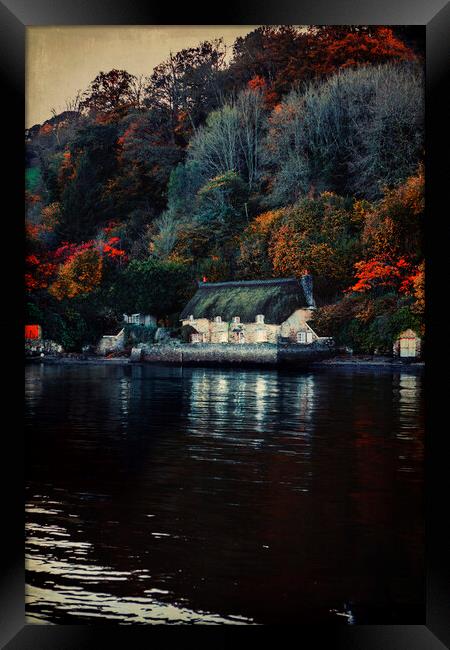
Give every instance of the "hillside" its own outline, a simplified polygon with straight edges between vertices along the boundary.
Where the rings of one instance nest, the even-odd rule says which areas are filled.
[[[46,338],[54,339],[67,350],[77,350],[117,327],[124,312],[153,313],[162,323],[176,325],[182,308],[195,292],[197,280],[207,276],[208,281],[300,276],[305,269],[312,273],[318,305],[314,329],[362,352],[389,351],[397,334],[410,326],[424,336],[424,263],[422,246],[424,210],[424,99],[423,44],[415,31],[407,28],[325,26],[302,30],[291,27],[261,27],[235,42],[231,59],[226,59],[223,41],[205,42],[172,55],[142,79],[122,70],[101,71],[84,92],[67,102],[70,109],[26,130],[26,286],[27,322],[41,324]]]

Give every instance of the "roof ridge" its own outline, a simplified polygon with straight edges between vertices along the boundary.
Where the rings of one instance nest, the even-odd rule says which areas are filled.
[[[280,278],[248,280],[239,280],[216,282],[207,282],[197,281],[198,288],[203,288],[227,286],[254,286],[261,285],[278,284],[293,283],[291,282],[299,283],[300,281],[294,277],[289,278]]]

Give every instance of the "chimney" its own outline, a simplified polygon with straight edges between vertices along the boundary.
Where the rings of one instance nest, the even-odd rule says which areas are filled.
[[[301,278],[301,283],[307,303],[308,308],[316,308],[315,301],[313,295],[313,283],[312,276],[306,269]]]

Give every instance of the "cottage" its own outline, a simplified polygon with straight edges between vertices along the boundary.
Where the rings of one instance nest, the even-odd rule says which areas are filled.
[[[319,338],[307,322],[311,319],[315,304],[312,292],[312,279],[310,275],[304,275],[300,281],[295,278],[207,283],[199,281],[197,292],[181,312],[180,319],[192,343],[271,343],[286,342],[304,344],[310,344]]]

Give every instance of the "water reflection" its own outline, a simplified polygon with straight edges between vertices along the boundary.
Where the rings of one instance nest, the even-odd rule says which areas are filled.
[[[420,375],[322,372],[297,374],[272,371],[163,368],[139,366],[38,366],[27,367],[27,614],[30,622],[74,623],[102,621],[184,623],[358,622],[393,623],[422,622],[423,559],[422,465],[423,461],[422,381]]]

